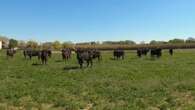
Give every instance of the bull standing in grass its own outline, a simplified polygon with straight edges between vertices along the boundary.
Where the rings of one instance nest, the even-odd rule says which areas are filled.
[[[149,49],[145,48],[141,49],[137,49],[137,56],[141,58],[143,54],[145,57],[149,51]]]
[[[90,64],[91,68],[93,64],[93,54],[88,50],[81,49],[77,49],[76,51],[76,55],[78,62],[80,66],[80,68],[83,68],[84,61],[85,62],[87,63],[87,68]]]
[[[40,56],[39,56],[41,60],[42,64],[47,64],[48,58],[49,55],[48,50],[42,50]]]
[[[162,49],[161,48],[157,48],[155,49],[151,49],[151,56],[153,59],[156,55],[157,58],[160,58],[162,55]]]
[[[49,58],[53,57],[52,56],[52,50],[50,49],[45,50],[47,51]]]
[[[6,52],[7,58],[9,57],[13,58],[16,53],[16,50],[15,50],[11,48],[9,50],[8,48]]]
[[[39,50],[33,50],[30,48],[25,50],[24,49],[23,54],[26,59],[28,56],[31,61],[32,57],[38,57],[38,59],[40,59],[41,53],[41,51]]]
[[[100,51],[96,49],[92,49],[90,52],[92,55],[93,59],[98,59],[99,62],[102,58],[101,53]]]
[[[137,56],[141,58],[142,54],[142,50],[141,49],[137,49]]]
[[[66,61],[70,59],[71,57],[71,49],[67,48],[66,49],[62,49],[61,53],[62,51],[62,59]]]
[[[125,54],[123,49],[117,48],[119,49],[114,50],[113,55],[115,60],[116,59],[120,59],[120,58],[124,59],[124,54]]]
[[[169,49],[169,53],[172,57],[173,55],[173,49]]]

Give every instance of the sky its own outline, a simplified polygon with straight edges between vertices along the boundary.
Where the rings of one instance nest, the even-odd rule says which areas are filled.
[[[180,38],[185,39],[189,37],[195,37],[195,0],[0,0],[0,35],[6,36],[20,40],[35,40],[41,42],[58,40],[62,42],[67,41],[78,42],[99,41],[103,41],[132,40],[137,42],[155,40],[167,40],[175,38]]]

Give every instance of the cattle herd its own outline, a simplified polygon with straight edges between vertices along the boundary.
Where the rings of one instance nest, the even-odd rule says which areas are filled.
[[[76,56],[79,66],[80,64],[80,68],[82,68],[84,63],[86,62],[87,63],[87,67],[93,65],[93,61],[94,59],[98,59],[98,61],[101,61],[102,57],[101,52],[97,49],[83,49],[79,48],[75,49],[66,48],[61,50],[62,59],[65,61],[69,61],[67,60],[71,59],[72,53],[73,50],[76,54]],[[33,56],[34,57],[37,57],[39,61],[40,60],[42,64],[47,64],[48,58],[51,58],[52,56],[52,49],[34,50],[30,48],[26,48],[28,49],[24,49],[23,52],[24,58],[27,59],[31,60]],[[154,58],[160,58],[162,55],[162,49],[160,48],[151,48],[153,49],[145,48],[139,48],[141,49],[137,49],[137,55],[140,59],[143,56],[148,56],[146,55],[150,52],[151,57]],[[113,50],[113,57],[115,60],[124,59],[125,53],[124,49],[120,48]],[[6,54],[8,59],[10,57],[13,58],[15,53],[16,53],[16,50],[12,49],[7,49],[7,50]],[[173,53],[173,49],[169,49],[169,53],[172,57]]]

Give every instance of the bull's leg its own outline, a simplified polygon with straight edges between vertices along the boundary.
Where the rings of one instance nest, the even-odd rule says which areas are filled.
[[[64,62],[64,56],[62,54],[62,59]]]
[[[100,61],[100,56],[98,56],[98,61]]]
[[[83,63],[80,63],[80,68],[83,68]]]
[[[158,53],[157,58],[160,58],[162,56],[159,54]]]
[[[43,66],[44,62],[44,59],[42,57],[41,59],[41,63]]]
[[[42,59],[41,58],[41,56],[38,56],[38,60]]]
[[[48,59],[46,58],[45,63],[47,66],[47,63]]]
[[[65,55],[63,59],[64,61],[66,64],[67,59]]]
[[[46,66],[47,62],[47,59],[45,57],[44,59],[44,63]]]
[[[89,65],[90,61],[88,59],[87,62],[87,68]]]
[[[93,65],[93,60],[91,58],[90,62],[92,68]]]
[[[80,60],[79,61],[80,68],[84,67],[83,66],[83,62],[84,61]]]
[[[46,64],[46,59],[44,57],[44,64]]]
[[[42,64],[44,63],[43,58],[38,56],[38,62]]]
[[[102,55],[100,55],[100,60],[102,60]]]
[[[65,60],[65,64],[66,63],[68,59],[67,58],[66,56],[64,60]]]
[[[140,59],[141,57],[141,53],[138,53],[137,55]]]
[[[151,60],[154,60],[155,59],[155,55],[151,54]]]

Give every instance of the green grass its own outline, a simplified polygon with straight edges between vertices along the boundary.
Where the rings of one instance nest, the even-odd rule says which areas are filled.
[[[15,110],[19,109],[30,110],[36,109],[41,110],[77,110],[87,108],[91,108],[91,110],[169,110],[167,109],[175,110],[179,109],[184,110],[195,110],[195,50],[177,50],[173,56],[169,56],[167,51],[163,52],[162,58],[154,60],[151,60],[149,56],[140,59],[136,57],[136,53],[132,51],[126,54],[125,60],[118,60],[120,61],[111,60],[112,54],[111,52],[103,52],[103,59],[101,62],[95,61],[93,68],[77,69],[63,69],[66,68],[78,66],[75,56],[68,62],[59,62],[61,58],[60,54],[54,54],[51,60],[49,59],[48,65],[32,65],[32,63],[36,63],[37,59],[35,58],[31,61],[23,59],[22,52],[18,52],[14,58],[7,60],[4,52],[0,51],[0,109],[4,110]]]

